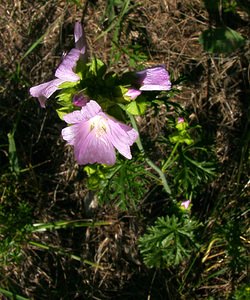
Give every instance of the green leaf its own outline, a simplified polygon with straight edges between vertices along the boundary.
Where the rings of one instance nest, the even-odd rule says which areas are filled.
[[[9,151],[9,158],[10,168],[11,172],[17,175],[19,175],[20,171],[17,155],[16,150],[16,146],[14,136],[14,132],[10,132],[9,134],[8,132]]]
[[[64,106],[56,110],[57,113],[60,119],[63,120],[64,115],[65,115],[73,111],[73,105],[71,106]]]
[[[24,300],[28,300],[30,299],[21,296],[17,294],[10,291],[6,290],[2,288],[0,288],[0,293],[5,296],[11,298],[9,299]]]
[[[92,59],[92,60],[89,65],[89,70],[93,75],[101,78],[105,73],[107,69],[106,65],[100,60],[96,58]]]
[[[160,217],[157,219],[154,225],[147,228],[147,232],[139,239],[139,246],[144,262],[147,267],[151,268],[155,267],[160,268],[164,268],[170,266],[176,266],[186,259],[190,257],[192,252],[199,247],[199,245],[195,237],[195,231],[200,225],[198,222],[190,218],[182,218],[180,219],[173,215],[172,216]]]
[[[147,108],[147,102],[145,101],[134,101],[130,102],[130,103],[126,105],[126,111],[133,115],[143,115],[145,112]]]
[[[79,81],[75,82],[65,82],[60,85],[59,84],[59,89],[65,89],[75,87],[77,84],[78,86]]]
[[[228,27],[217,27],[219,28],[209,29],[204,31],[200,36],[199,40],[200,44],[202,44],[204,48],[204,50],[210,53],[228,53],[232,52],[238,48],[245,44],[245,40],[239,33]]]
[[[75,93],[76,95],[77,91],[77,90],[73,88],[67,88],[69,89],[65,89],[60,92],[57,97],[58,100],[56,101],[62,106],[67,106],[72,104],[72,100]]]

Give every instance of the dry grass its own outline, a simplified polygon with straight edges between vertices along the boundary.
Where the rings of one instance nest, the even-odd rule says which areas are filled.
[[[52,111],[50,103],[47,111],[41,111],[36,102],[28,96],[28,87],[49,80],[64,51],[71,48],[73,41],[73,25],[76,20],[83,20],[90,52],[108,63],[110,57],[112,32],[97,40],[97,36],[103,32],[103,14],[106,1],[81,1],[83,8],[79,8],[62,0],[38,1],[3,0],[0,4],[0,78],[1,114],[3,129],[10,132],[21,110],[23,119],[20,123],[20,136],[17,135],[17,143],[23,167],[41,164],[38,168],[30,167],[29,174],[24,176],[23,194],[33,206],[35,218],[40,221],[48,221],[56,219],[86,218],[84,200],[87,192],[83,175],[75,163],[70,149],[65,147],[59,136],[59,132],[63,125]],[[182,86],[182,92],[173,100],[184,105],[190,112],[190,121],[199,123],[215,138],[217,158],[227,168],[215,185],[219,192],[226,189],[226,185],[233,176],[239,176],[236,167],[240,141],[246,120],[246,100],[249,95],[249,51],[235,53],[228,57],[213,57],[204,53],[198,42],[199,33],[207,28],[208,16],[198,0],[189,1],[167,0],[145,0],[143,6],[139,6],[127,17],[124,27],[130,30],[128,35],[125,30],[121,37],[121,42],[124,46],[142,41],[149,58],[148,65],[165,64],[175,80],[182,74],[188,74],[187,82]],[[34,235],[32,239],[63,247],[82,257],[101,265],[101,269],[85,266],[66,257],[56,255],[51,252],[38,251],[29,246],[23,253],[28,256],[21,264],[7,266],[5,278],[10,277],[30,299],[69,299],[64,296],[76,299],[94,299],[113,299],[114,295],[121,294],[121,299],[132,299],[131,286],[144,300],[155,275],[142,267],[136,243],[143,226],[137,218],[109,208],[96,210],[96,218],[115,220],[115,226],[85,230],[68,230],[53,233]],[[141,121],[141,126],[150,126],[151,136],[155,139],[164,126],[165,110],[157,121],[152,119],[150,114]],[[159,296],[165,278],[172,274],[158,275],[159,283],[151,293],[164,299],[165,295]],[[128,56],[124,55],[113,69],[127,69]],[[221,289],[227,289],[222,282],[215,286],[201,287],[215,294]],[[26,51],[44,34],[43,41],[28,55],[24,58]],[[16,70],[18,62],[22,66],[19,79]],[[247,26],[241,29],[244,35],[250,34]],[[146,286],[145,292],[139,290]]]

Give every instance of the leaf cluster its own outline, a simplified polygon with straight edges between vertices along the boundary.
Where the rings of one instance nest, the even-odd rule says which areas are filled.
[[[114,204],[124,210],[131,209],[136,209],[139,201],[143,198],[150,186],[150,173],[145,170],[144,166],[140,160],[126,160],[118,159],[115,165],[111,167],[103,165],[95,165],[87,166],[83,169],[87,172],[88,178],[88,187],[89,189],[98,191],[98,197],[100,204],[109,203]]]
[[[139,240],[139,247],[145,264],[150,268],[156,267],[157,268],[164,268],[172,266],[176,266],[183,262],[184,260],[189,258],[192,252],[200,246],[195,239],[195,231],[200,225],[197,221],[187,218],[179,218],[173,215],[171,217],[167,216],[158,218],[153,226],[148,227],[147,231]]]
[[[173,132],[169,135],[168,139],[161,136],[161,140],[169,145],[172,149],[169,156],[163,163],[162,170],[171,174],[176,197],[183,195],[185,195],[186,199],[191,199],[196,192],[196,190],[200,185],[205,183],[215,176],[215,171],[216,167],[214,155],[212,149],[203,147],[202,134],[200,126],[189,126],[188,122],[183,120],[182,122],[175,121]]]
[[[0,266],[5,265],[11,262],[16,261],[21,257],[22,244],[26,239],[27,234],[30,232],[32,227],[31,222],[31,210],[27,203],[22,202],[17,205],[1,205],[0,208]]]

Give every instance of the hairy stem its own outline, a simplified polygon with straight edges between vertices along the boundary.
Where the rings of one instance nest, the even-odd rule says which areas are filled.
[[[157,166],[145,155],[145,151],[144,149],[139,135],[137,140],[136,143],[140,151],[148,165],[158,173],[161,180],[163,186],[166,192],[170,195],[171,193],[171,191],[168,184],[165,176],[161,169]],[[128,113],[131,123],[134,129],[139,133],[136,121],[133,115],[132,115]]]

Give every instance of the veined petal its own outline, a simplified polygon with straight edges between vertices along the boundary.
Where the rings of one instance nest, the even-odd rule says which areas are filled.
[[[82,165],[83,164],[101,163],[109,165],[113,165],[116,159],[115,152],[115,148],[124,156],[129,159],[133,158],[131,157],[130,147],[138,137],[138,133],[133,128],[121,123],[104,113],[98,103],[91,99],[80,111],[75,111],[64,116],[64,120],[69,123],[73,124],[73,125],[63,129],[62,134],[63,138],[70,144],[74,146],[74,152],[77,162]]]
[[[83,121],[87,121],[87,120],[84,116],[80,110],[76,110],[71,113],[69,113],[63,116],[64,121],[65,121],[69,124],[75,124],[79,123]]]
[[[87,45],[84,32],[82,26],[80,22],[76,22],[75,25],[74,29],[75,47],[76,49],[80,50],[81,54],[84,54],[86,51],[86,45]]]
[[[131,146],[137,139],[139,135],[137,131],[133,128],[132,128],[129,126],[125,124],[119,122],[119,126],[126,132],[129,138],[129,145]]]
[[[45,103],[47,99],[48,98],[57,90],[59,89],[59,85],[63,83],[65,81],[60,79],[59,79],[55,79],[48,82],[30,88],[30,93],[33,97],[37,97],[40,103],[41,107],[45,107]]]
[[[138,80],[141,85],[140,89],[141,91],[160,90],[170,90],[171,88],[171,84],[169,74],[166,70],[164,66],[160,66],[156,67],[152,67],[136,73]]]
[[[92,100],[90,100],[86,105],[82,107],[81,112],[86,119],[92,119],[90,118],[94,117],[102,111],[101,107],[99,105],[96,101]]]
[[[72,49],[65,57],[62,62],[57,69],[55,73],[55,76],[65,82],[69,81],[70,82],[75,82],[81,79],[80,78],[77,74],[74,73],[73,69],[76,65],[78,60],[79,60],[81,54],[80,50],[76,49]]]
[[[115,151],[113,146],[111,142],[109,141],[105,135],[101,137],[101,138],[97,136],[92,132],[91,132],[84,138],[81,136],[75,145],[75,155],[76,159],[80,165],[91,164],[96,163],[100,163],[109,165],[113,165],[115,163],[116,159]]]
[[[76,125],[69,126],[63,129],[62,130],[62,136],[64,140],[68,142],[68,144],[73,145],[74,145],[76,141],[76,137],[78,133],[79,129],[79,125],[77,124],[78,125],[74,124]]]
[[[107,133],[109,139],[116,149],[124,156],[129,159],[133,158],[132,157],[130,149],[130,146],[134,143],[138,136],[138,133],[132,128],[128,126],[117,121],[115,121],[110,118],[108,120],[109,127],[109,131]]]

